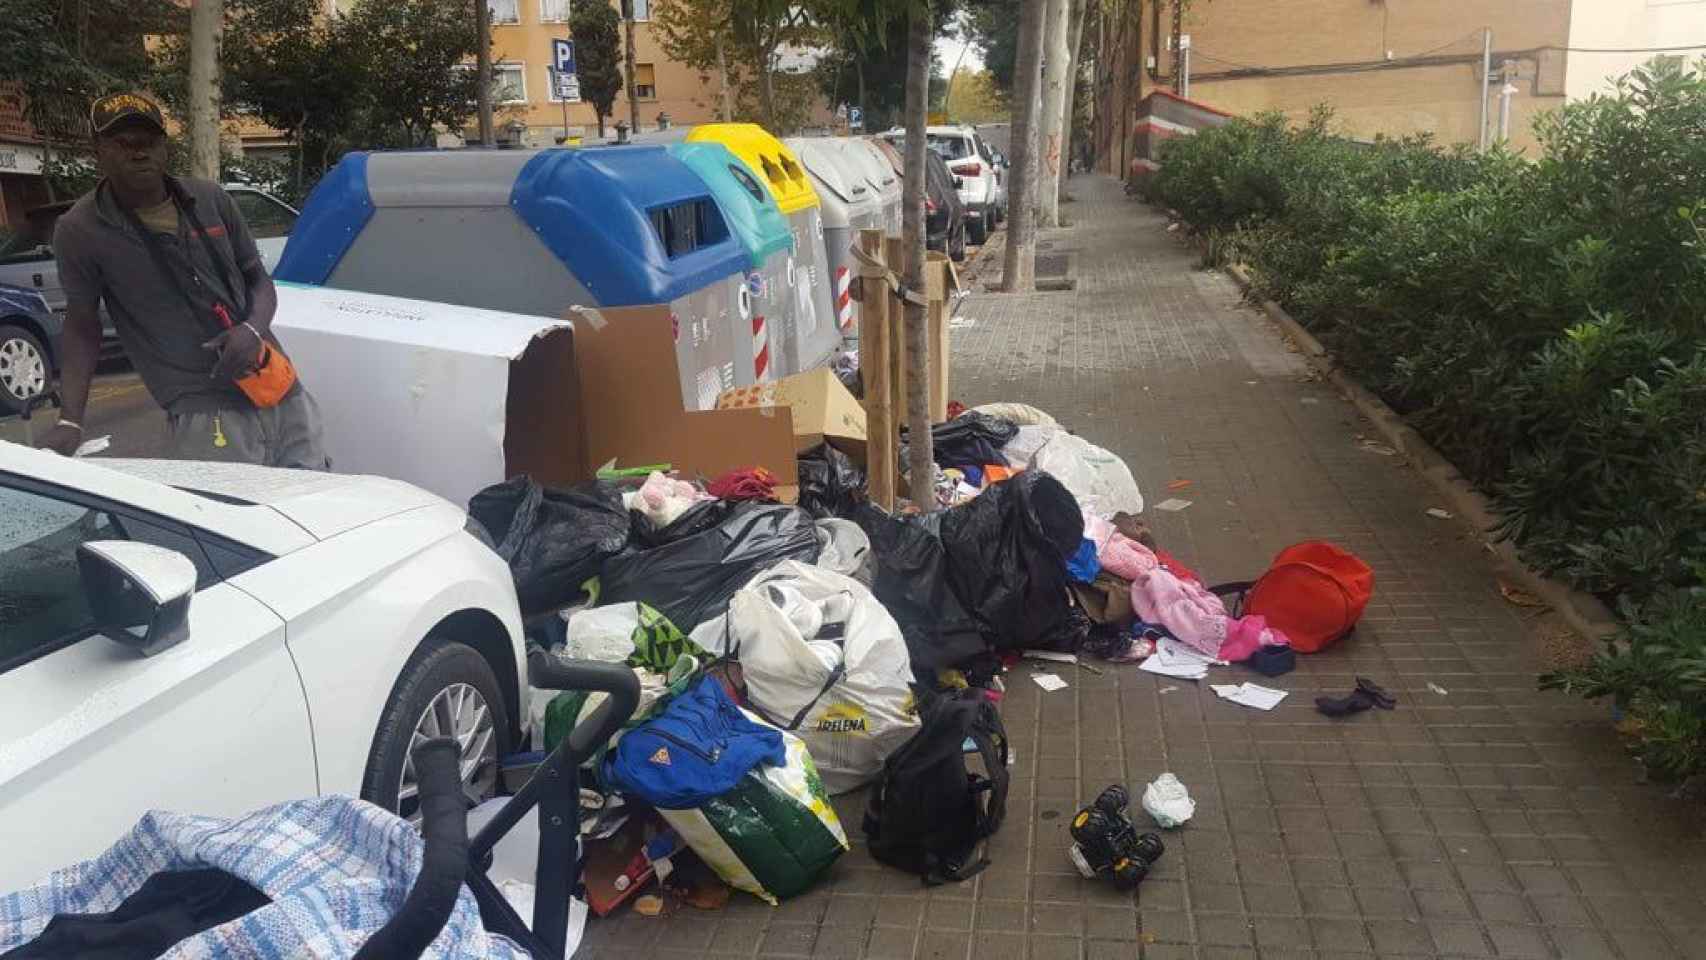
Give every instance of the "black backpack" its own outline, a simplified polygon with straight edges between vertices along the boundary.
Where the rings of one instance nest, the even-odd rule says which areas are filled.
[[[863,826],[872,856],[884,864],[921,875],[926,886],[965,880],[989,866],[987,858],[972,860],[980,843],[999,829],[1004,815],[1009,776],[1007,737],[997,709],[975,688],[958,695],[928,697],[921,705],[921,729],[886,761],[882,777],[871,791]],[[977,747],[989,776],[969,772],[963,747],[968,738]]]

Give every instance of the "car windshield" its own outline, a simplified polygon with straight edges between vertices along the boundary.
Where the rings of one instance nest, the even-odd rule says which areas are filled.
[[[22,229],[13,231],[0,227],[0,262],[15,257],[25,257],[37,254],[44,245],[33,230],[27,226]]]
[[[927,134],[927,145],[946,160],[951,161],[962,159],[972,155],[972,150],[966,137],[958,134]]]

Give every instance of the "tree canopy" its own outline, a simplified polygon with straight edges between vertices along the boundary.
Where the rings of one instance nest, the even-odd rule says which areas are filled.
[[[593,106],[599,124],[599,136],[603,138],[605,121],[612,113],[616,97],[624,89],[623,58],[620,15],[607,3],[583,2],[574,4],[571,17],[570,30],[575,42],[575,58],[582,97]]]

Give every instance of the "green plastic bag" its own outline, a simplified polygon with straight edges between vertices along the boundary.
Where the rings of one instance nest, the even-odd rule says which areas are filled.
[[[695,810],[658,810],[659,814],[679,832],[688,845],[732,887],[748,892],[770,903],[805,892],[850,845],[808,751],[800,739],[783,730],[787,761],[783,766],[760,766],[749,773],[738,787]]]

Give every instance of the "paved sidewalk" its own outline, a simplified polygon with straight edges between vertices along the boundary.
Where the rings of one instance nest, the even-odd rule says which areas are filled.
[[[1362,447],[1357,414],[1308,371],[1221,275],[1195,270],[1197,258],[1111,179],[1078,177],[1066,213],[1081,222],[1044,239],[1078,253],[1077,291],[1024,297],[975,294],[958,311],[974,325],[954,330],[953,394],[965,402],[1030,401],[1128,460],[1151,507],[1146,516],[1161,543],[1212,581],[1253,577],[1281,547],[1305,538],[1333,539],[1363,556],[1377,571],[1376,598],[1355,638],[1273,683],[1293,694],[1270,714],[1219,701],[1208,687],[1117,668],[1100,677],[1064,671],[1071,688],[1044,694],[1021,669],[1010,678],[1003,716],[1018,753],[1005,827],[990,846],[994,865],[971,884],[925,890],[912,877],[875,866],[858,841],[862,794],[837,803],[855,846],[818,890],[772,909],[739,894],[724,911],[647,919],[631,915],[595,923],[581,956],[935,958],[982,960],[1220,957],[1706,957],[1706,843],[1693,809],[1637,782],[1600,708],[1534,690],[1538,661],[1520,613],[1501,599],[1489,559],[1454,521],[1430,518],[1431,488],[1396,459]],[[1064,855],[1071,814],[1110,781],[1141,787],[1166,769],[1177,773],[1198,800],[1195,820],[1167,836],[1168,853],[1136,895],[1078,878]],[[1372,677],[1399,696],[1399,709],[1333,721],[1313,711],[1314,696],[1348,692],[1358,674]],[[1180,513],[1152,509],[1169,496],[1194,501]]]

